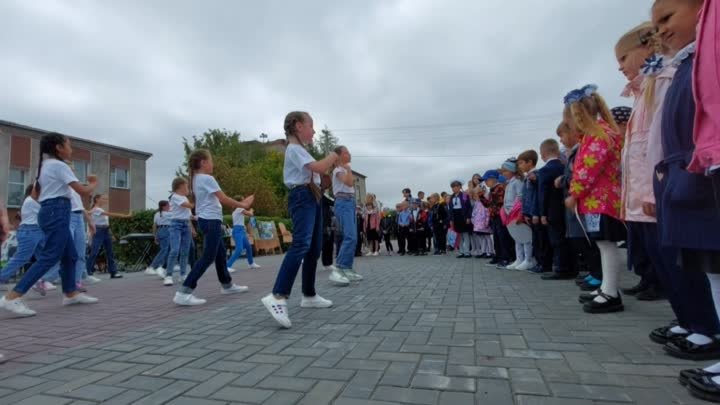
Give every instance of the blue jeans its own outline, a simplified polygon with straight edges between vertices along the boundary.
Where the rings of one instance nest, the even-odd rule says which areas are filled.
[[[302,261],[302,291],[304,296],[311,297],[316,296],[315,287],[315,282],[317,263],[322,247],[322,215],[321,206],[308,187],[296,187],[291,190],[288,197],[288,206],[293,226],[293,240],[286,254],[279,270],[273,290],[274,295],[289,297]]]
[[[114,258],[112,243],[112,236],[109,227],[98,227],[93,238],[91,252],[87,260],[87,270],[88,274],[92,274],[94,271],[94,267],[101,248],[103,248],[106,256],[108,272],[112,275],[117,273],[116,264]]]
[[[38,223],[45,236],[45,247],[40,250],[35,262],[26,273],[13,290],[17,293],[23,295],[48,271],[59,261],[61,262],[60,274],[62,281],[62,289],[65,294],[76,292],[75,272],[77,256],[70,231],[71,204],[68,198],[56,198],[41,202],[41,208],[38,215]]]
[[[157,229],[156,237],[159,245],[160,250],[155,257],[150,266],[151,268],[156,269],[165,266],[167,262],[170,251],[170,241],[169,239],[170,229],[168,226],[164,226]]]
[[[44,234],[38,225],[21,225],[18,230],[16,236],[18,244],[16,252],[11,258],[5,268],[0,270],[0,283],[6,283],[19,272],[19,271],[25,264],[29,263],[33,256],[38,254],[44,244],[43,242],[45,238]]]
[[[180,267],[180,274],[185,275],[187,271],[188,257],[191,246],[191,239],[192,237],[188,220],[173,220],[169,230],[169,241],[170,249],[167,262],[168,265],[166,275],[171,277],[177,263]]]
[[[70,220],[70,230],[77,255],[75,278],[76,282],[80,282],[86,273],[86,249],[87,241],[85,220],[82,212],[72,212]],[[43,278],[43,280],[53,282],[59,280],[60,263],[57,263]]]
[[[354,256],[358,240],[357,237],[357,229],[356,208],[354,199],[350,198],[336,198],[335,203],[335,213],[336,219],[341,226],[343,239],[338,254],[336,262],[338,268],[345,269],[352,269],[353,266]]]
[[[219,282],[226,288],[232,286],[232,280],[227,268],[227,258],[223,238],[224,232],[221,220],[207,220],[199,218],[198,223],[199,227],[203,234],[203,251],[201,256],[198,261],[194,264],[190,273],[184,282],[180,292],[187,293],[191,293],[197,287],[197,283],[209,266],[214,263]]]
[[[231,257],[228,261],[227,266],[231,267],[240,256],[243,249],[247,251],[247,260],[249,265],[252,265],[254,262],[253,257],[252,248],[247,237],[246,230],[244,226],[237,225],[233,227],[232,236],[235,242],[235,249]]]

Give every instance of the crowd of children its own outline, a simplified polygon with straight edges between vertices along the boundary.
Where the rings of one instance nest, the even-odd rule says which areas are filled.
[[[641,277],[638,285],[623,291],[640,299],[656,299],[662,294],[669,300],[676,319],[650,332],[649,338],[671,356],[695,360],[720,359],[720,233],[720,128],[718,117],[717,0],[655,0],[651,10],[652,20],[629,30],[615,45],[616,58],[629,83],[623,94],[634,99],[633,107],[609,108],[593,84],[566,93],[555,138],[540,142],[539,151],[527,150],[503,162],[498,169],[473,175],[466,188],[459,179],[450,183],[452,193],[413,196],[407,188],[393,218],[380,209],[371,194],[363,207],[356,206],[350,151],[342,145],[317,162],[305,148],[315,133],[311,116],[305,112],[289,112],[284,126],[288,144],[285,152],[284,181],[289,190],[288,206],[293,225],[293,240],[279,270],[272,292],[260,300],[280,326],[291,327],[287,301],[298,273],[302,267],[302,308],[327,308],[334,304],[315,292],[317,262],[321,257],[333,283],[344,286],[362,279],[353,266],[360,247],[359,234],[364,235],[370,256],[377,256],[383,239],[388,252],[393,251],[392,238],[397,236],[399,255],[441,255],[453,249],[459,258],[484,258],[496,268],[540,273],[543,280],[575,280],[583,292],[578,299],[586,313],[605,313],[625,310],[618,283],[625,253],[619,246],[626,241],[628,264]],[[73,154],[69,139],[58,133],[42,137],[39,173],[23,204],[18,253],[0,275],[4,283],[34,256],[36,260],[11,291],[0,299],[0,307],[21,316],[35,315],[20,298],[34,287],[43,293],[56,267],[65,297],[62,304],[90,304],[98,301],[85,293],[81,279],[91,277],[100,248],[104,249],[111,278],[117,278],[108,219],[119,215],[107,212],[107,198],[95,194],[88,212],[81,202],[93,194],[98,179],[88,175],[88,185],[81,184],[67,163]],[[213,263],[224,295],[248,290],[232,282],[230,267],[245,249],[250,267],[256,267],[245,237],[244,216],[252,216],[253,196],[229,198],[213,176],[213,158],[207,150],[196,150],[188,157],[189,176],[174,179],[169,200],[161,202],[153,225],[161,251],[146,272],[162,276],[164,284],[173,285],[176,265],[182,284],[172,300],[179,305],[201,305],[206,301],[193,295],[200,278]],[[720,402],[720,363],[706,368],[681,371],[679,379],[695,396]],[[222,206],[232,208],[237,249],[228,262],[223,239]],[[188,272],[188,261],[195,229],[191,220],[196,220],[203,237],[203,252]],[[85,227],[91,229],[92,250],[85,264]],[[7,219],[3,212],[1,237],[7,233]]]

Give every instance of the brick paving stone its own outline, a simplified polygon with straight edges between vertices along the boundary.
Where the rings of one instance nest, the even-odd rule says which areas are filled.
[[[8,361],[0,367],[0,404],[38,401],[74,405],[102,402],[113,405],[135,404],[203,404],[248,403],[321,405],[336,403],[343,405],[416,402],[446,404],[476,403],[529,405],[702,404],[676,382],[678,371],[696,363],[667,357],[658,346],[648,341],[646,333],[673,316],[666,302],[627,301],[624,313],[588,316],[576,304],[578,291],[571,282],[542,282],[529,273],[499,271],[485,266],[481,260],[459,261],[451,257],[406,257],[358,258],[357,267],[367,279],[344,289],[331,286],[326,277],[318,277],[317,291],[337,304],[332,309],[312,310],[299,308],[300,282],[289,302],[294,328],[280,330],[258,302],[272,287],[282,256],[260,256],[261,271],[237,274],[252,290],[240,296],[222,296],[213,282],[202,282],[197,293],[209,301],[204,307],[182,308],[171,305],[172,291],[157,287],[159,280],[132,273],[123,279],[92,286],[92,292],[102,298],[99,305],[69,309],[57,305],[56,295],[30,301],[38,316],[17,321],[0,312],[0,323],[12,326],[0,329],[0,339]],[[631,273],[621,273],[623,287],[636,282]],[[77,331],[77,317],[83,319],[84,331]]]
[[[16,402],[12,405],[46,405],[50,404],[57,405],[65,405],[74,401],[68,398],[64,398],[52,396],[42,395],[35,395],[24,399],[19,402]]]

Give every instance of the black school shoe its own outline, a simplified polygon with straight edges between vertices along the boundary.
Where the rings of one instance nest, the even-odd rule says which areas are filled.
[[[667,326],[658,328],[653,330],[649,335],[650,340],[654,342],[659,344],[664,345],[671,341],[675,339],[682,339],[686,338],[689,334],[676,334],[671,332],[671,329],[675,326],[671,325],[672,326]]]
[[[686,339],[672,339],[663,346],[663,350],[669,355],[677,358],[697,361],[712,360],[720,359],[720,341],[712,337],[712,341],[708,344],[704,345],[697,345]]]
[[[682,386],[687,386],[690,379],[699,379],[703,377],[708,377],[712,378],[713,377],[720,376],[720,373],[712,373],[699,368],[695,369],[690,369],[682,370],[678,376],[678,380]]]
[[[634,286],[630,288],[625,288],[621,289],[622,293],[626,295],[631,295],[633,296],[637,294],[646,290],[651,287],[650,285],[642,280],[639,283]]]
[[[624,306],[620,294],[616,297],[612,297],[606,294],[599,290],[599,296],[605,298],[606,302],[604,303],[599,303],[593,300],[588,302],[584,303],[583,308],[584,312],[589,313],[607,313],[620,312],[624,310]]]
[[[577,274],[578,273],[568,272],[553,272],[551,273],[542,275],[541,278],[544,280],[571,280],[576,278]]]
[[[122,278],[124,277],[120,274],[118,273],[114,273],[110,275],[110,279],[117,279]]]
[[[588,302],[593,301],[598,295],[599,294],[585,293],[580,295],[579,294],[578,301],[580,304],[584,304]]]
[[[720,385],[719,385],[713,381],[711,376],[704,376],[696,378],[689,378],[687,387],[689,392],[694,396],[701,399],[712,402],[720,403]]]
[[[636,299],[640,301],[656,301],[665,299],[664,295],[654,286],[652,286],[647,289],[636,294]]]

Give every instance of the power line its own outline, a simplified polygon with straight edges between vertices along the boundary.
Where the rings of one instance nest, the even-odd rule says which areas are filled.
[[[500,118],[477,121],[463,122],[456,122],[438,123],[415,125],[403,125],[383,127],[348,128],[330,129],[332,133],[341,132],[353,132],[362,131],[364,132],[379,131],[411,130],[441,128],[458,127],[464,127],[491,124],[492,123],[507,123],[529,121],[543,119],[548,119],[552,117],[558,117],[558,113],[549,113],[542,115],[506,118]]]
[[[454,158],[477,157],[500,157],[498,156],[507,157],[513,154],[511,153],[498,153],[494,154],[477,154],[437,155],[352,155],[353,158]]]

